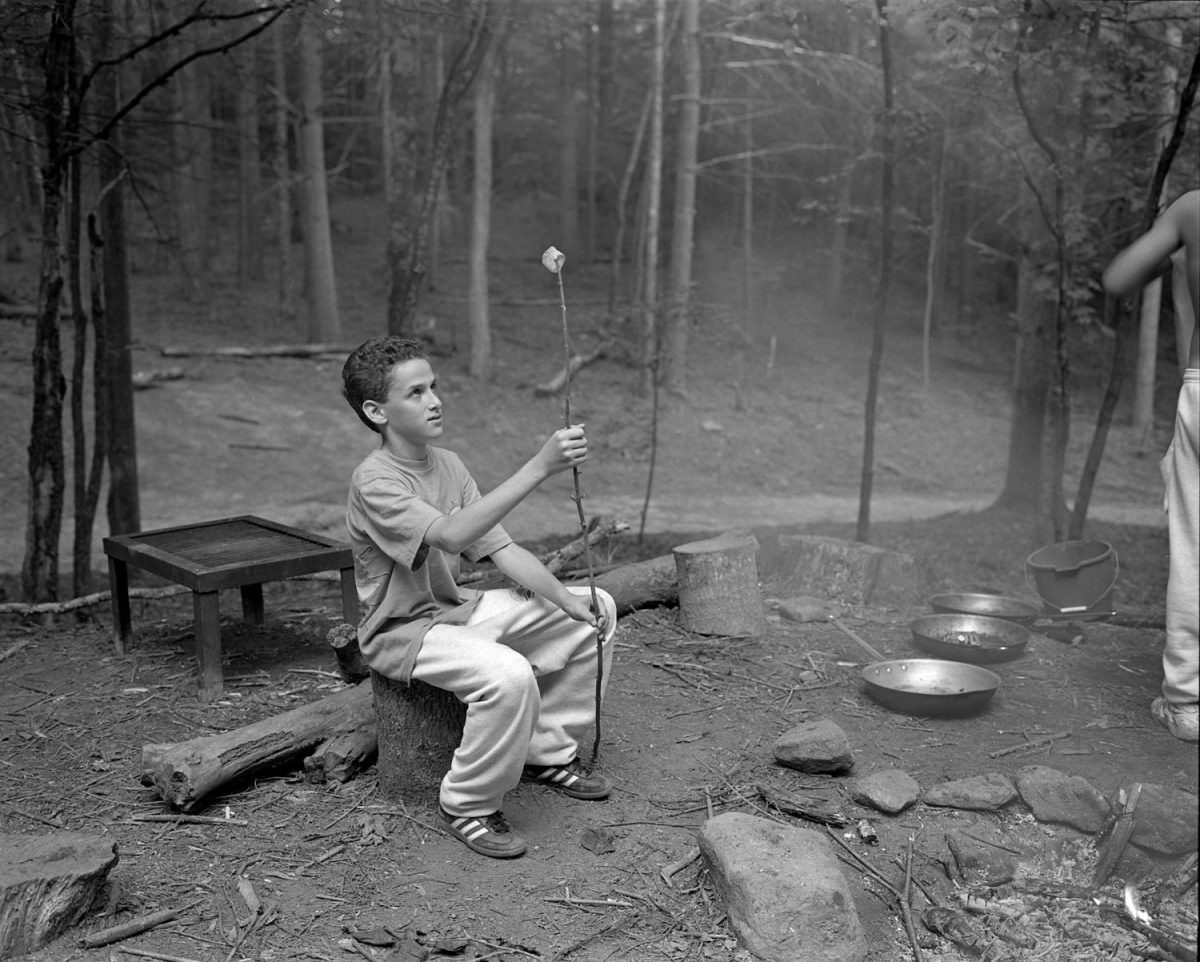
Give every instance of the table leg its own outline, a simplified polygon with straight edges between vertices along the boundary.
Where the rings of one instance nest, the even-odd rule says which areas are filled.
[[[250,584],[241,587],[242,610],[244,620],[256,625],[262,625],[265,620],[265,614],[262,584]]]
[[[194,608],[194,629],[199,681],[199,697],[201,701],[211,701],[223,692],[223,675],[221,659],[221,643],[219,609],[219,592],[193,592]]]
[[[108,561],[111,603],[113,622],[113,641],[116,654],[123,655],[131,638],[131,615],[128,588],[128,571],[126,562],[109,556]]]
[[[340,569],[340,580],[344,622],[357,627],[359,620],[359,604],[353,567]]]

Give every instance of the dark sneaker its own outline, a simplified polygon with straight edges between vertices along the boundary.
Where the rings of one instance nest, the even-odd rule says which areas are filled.
[[[574,798],[586,800],[600,800],[608,797],[611,792],[611,784],[604,776],[586,773],[577,758],[563,766],[545,766],[525,765],[523,772],[523,780],[544,784]]]
[[[439,807],[439,816],[443,827],[452,835],[476,853],[493,858],[514,858],[526,853],[527,844],[524,839],[512,832],[502,813],[498,812],[482,816],[452,816]]]

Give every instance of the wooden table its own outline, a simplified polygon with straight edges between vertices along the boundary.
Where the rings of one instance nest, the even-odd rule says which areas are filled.
[[[223,691],[219,610],[219,590],[240,587],[244,619],[258,625],[264,622],[262,583],[328,570],[339,570],[343,616],[351,625],[358,623],[358,606],[351,549],[346,544],[254,516],[241,516],[200,523],[103,538],[103,547],[108,559],[113,617],[113,639],[117,654],[123,654],[132,636],[127,571],[130,565],[192,589],[194,606],[194,628],[201,700],[211,700]]]

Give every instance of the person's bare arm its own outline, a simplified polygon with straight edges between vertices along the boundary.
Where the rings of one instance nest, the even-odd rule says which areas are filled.
[[[538,453],[506,480],[478,500],[449,515],[442,516],[431,525],[423,538],[427,544],[453,554],[459,553],[500,522],[530,493],[547,478],[584,462],[587,457],[587,442],[582,426],[575,426],[558,430],[547,440]]]
[[[1149,230],[1117,255],[1104,271],[1102,279],[1105,290],[1110,294],[1118,296],[1130,294],[1170,268],[1170,256],[1183,245],[1183,241],[1173,220],[1164,214]]]
[[[550,601],[574,619],[603,629],[603,625],[598,623],[597,614],[592,611],[588,598],[569,591],[536,556],[518,544],[512,543],[492,554],[491,558],[497,569],[518,584]]]

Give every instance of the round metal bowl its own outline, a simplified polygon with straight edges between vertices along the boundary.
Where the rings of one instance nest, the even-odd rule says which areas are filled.
[[[967,715],[985,708],[1002,682],[995,673],[985,668],[960,662],[937,659],[900,659],[875,663],[863,669],[862,675],[867,693],[880,704],[894,711],[923,716]]]
[[[970,615],[978,615],[1003,619],[1025,625],[1031,625],[1039,618],[1041,611],[1039,607],[1031,603],[1015,597],[982,593],[961,592],[934,595],[928,602],[935,612]]]
[[[1019,624],[1001,618],[960,614],[936,614],[920,617],[910,624],[914,645],[931,656],[981,664],[985,664],[1009,660],[1023,654],[1031,636],[1029,629]]]

